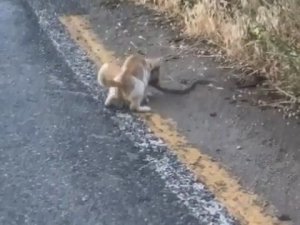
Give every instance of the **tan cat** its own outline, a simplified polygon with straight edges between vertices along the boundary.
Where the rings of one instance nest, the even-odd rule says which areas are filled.
[[[141,104],[146,95],[147,88],[150,80],[151,80],[151,74],[152,70],[160,67],[161,62],[162,58],[147,58],[143,56],[139,55],[131,55],[126,58],[122,66],[120,66],[114,63],[107,63],[103,64],[98,73],[98,77],[97,78],[100,85],[109,88],[108,95],[105,101],[105,106],[109,106],[114,103],[119,102],[125,103],[129,105],[130,110],[140,112],[148,112],[152,109],[148,106],[141,106]]]

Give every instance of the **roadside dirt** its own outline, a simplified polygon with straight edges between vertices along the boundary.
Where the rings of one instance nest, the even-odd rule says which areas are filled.
[[[82,1],[82,5],[88,13],[88,19],[94,24],[93,28],[108,47],[115,52],[118,56],[123,57],[127,54],[140,50],[151,56],[157,56],[174,54],[180,57],[164,64],[161,71],[163,75],[162,84],[169,87],[182,87],[183,83],[187,83],[201,77],[214,80],[214,85],[198,87],[194,92],[184,96],[174,96],[156,92],[150,103],[153,108],[162,115],[173,120],[177,127],[189,140],[193,144],[223,164],[236,176],[240,179],[242,185],[251,191],[261,195],[262,199],[273,204],[278,210],[278,217],[283,220],[291,220],[295,224],[300,224],[300,141],[299,137],[300,131],[300,122],[294,119],[282,119],[283,115],[275,110],[269,109],[263,110],[256,106],[256,95],[253,89],[238,89],[235,81],[236,76],[231,71],[222,69],[207,55],[204,47],[196,54],[191,44],[178,39],[178,31],[170,29],[169,22],[163,23],[160,16],[148,9],[125,2],[121,2],[94,0]]]

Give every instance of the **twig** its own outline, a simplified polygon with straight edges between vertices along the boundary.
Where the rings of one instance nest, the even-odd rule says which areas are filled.
[[[281,104],[282,105],[287,104],[291,104],[293,102],[289,101],[279,101],[281,102],[277,102],[277,104]]]
[[[274,86],[275,89],[282,94],[290,98],[292,102],[292,103],[296,103],[299,102],[299,99],[296,99],[298,98],[289,93],[283,90],[277,86]]]
[[[250,73],[246,75],[248,76],[251,76],[259,72],[259,70],[255,70]]]
[[[137,47],[139,46],[137,46],[131,41],[130,40],[130,44],[136,49],[138,53],[145,56],[146,55],[142,50]]]
[[[197,55],[197,57],[209,58],[218,57],[222,57],[222,55]]]
[[[138,36],[139,39],[146,40],[144,37],[140,35],[141,36]]]
[[[168,79],[172,81],[175,81],[173,77],[169,76],[167,76]]]
[[[272,108],[276,108],[285,109],[285,107],[279,104],[273,103],[271,104],[265,104],[259,105],[259,107],[264,108],[269,108],[267,107]]]
[[[259,106],[260,107],[266,107],[264,108],[268,107],[273,108],[278,108],[285,109],[285,105],[284,107],[283,104],[285,102],[276,102],[270,103],[262,102],[264,103],[260,103]]]
[[[138,48],[131,40],[130,43],[134,48],[138,49]]]
[[[232,66],[218,66],[217,69],[233,69],[236,67]]]
[[[167,55],[163,57],[164,59],[164,61],[169,61],[177,59],[181,58],[180,57],[180,56],[176,54],[169,54],[171,55]]]

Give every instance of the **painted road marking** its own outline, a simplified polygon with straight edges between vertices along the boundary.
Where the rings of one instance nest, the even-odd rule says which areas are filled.
[[[196,176],[202,182],[213,192],[218,200],[226,207],[229,212],[243,224],[252,225],[275,225],[284,224],[275,217],[267,213],[263,205],[257,196],[248,192],[243,189],[236,179],[235,179],[223,168],[216,162],[215,162],[207,155],[202,153],[201,149],[191,147],[185,137],[179,134],[174,126],[168,120],[163,118],[159,114],[153,113],[148,114],[138,114],[146,123],[155,134],[158,137],[164,140],[171,150],[177,155],[178,159],[188,167]],[[70,35],[86,52],[90,58],[98,67],[105,62],[114,61],[118,61],[113,52],[106,49],[99,37],[94,33],[90,24],[86,17],[74,15],[72,16],[60,17],[60,21],[67,29]]]

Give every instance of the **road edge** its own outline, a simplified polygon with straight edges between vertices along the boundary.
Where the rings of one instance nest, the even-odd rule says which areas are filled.
[[[88,88],[93,95],[93,97],[103,104],[104,94],[93,80],[95,77],[95,65],[90,61],[88,56],[85,52],[78,48],[76,44],[68,44],[62,47],[60,41],[66,41],[68,36],[60,23],[59,25],[58,16],[56,19],[57,21],[53,23],[48,21],[54,20],[56,15],[55,10],[47,9],[43,9],[40,4],[33,0],[22,0],[27,2],[30,7],[37,18],[41,29],[45,32],[52,42],[55,48],[63,58],[71,69],[76,74],[76,78]],[[135,126],[137,130],[142,126],[144,131],[141,130],[141,133],[154,140],[154,143],[144,138],[140,141],[141,135],[138,139],[134,138],[134,142],[136,142],[138,147],[142,147],[144,151],[153,151],[152,144],[157,151],[161,151],[163,137],[157,139],[150,131],[144,132],[148,129],[143,122],[143,121],[136,117],[125,113],[118,113],[118,111],[113,119],[118,125],[121,130],[127,129],[124,125],[131,121],[129,128]],[[180,166],[186,175],[187,172],[190,180],[195,180],[194,174],[189,174],[183,166],[176,162],[176,168]],[[166,157],[163,161],[168,164],[172,162],[166,162],[175,155],[166,152]],[[158,166],[162,161],[156,161],[156,159],[149,157],[149,163],[153,163]],[[201,218],[201,216],[197,210],[193,209],[193,214],[198,214],[197,218]],[[53,33],[52,29],[60,31],[58,35]],[[48,15],[54,15],[54,17],[49,20]],[[72,55],[80,56],[79,59],[73,56],[69,58]],[[280,223],[270,222],[269,224],[278,224]],[[256,223],[248,223],[251,224],[263,224],[258,222]],[[159,171],[164,173],[168,173],[168,171]],[[156,168],[157,173],[161,168]],[[129,137],[133,136],[136,134],[130,134]],[[199,188],[203,191],[204,186]],[[190,203],[184,202],[185,206]],[[86,63],[82,64],[82,59]],[[105,111],[110,113],[110,111],[103,109]],[[177,173],[174,169],[172,173]],[[89,75],[86,71],[90,71]],[[183,139],[181,144],[185,142]],[[183,197],[182,201],[186,201]],[[178,181],[172,181],[176,183]],[[183,181],[182,185],[185,185]],[[221,224],[227,224],[226,222]],[[169,185],[171,187],[171,186],[175,184]],[[181,185],[177,183],[176,185]],[[201,196],[201,194],[197,193]]]
[[[155,136],[151,130],[147,127],[142,119],[122,111],[116,110],[111,118],[121,131],[126,131],[126,136],[133,142],[140,152],[147,152],[146,162],[146,166],[156,171],[165,182],[166,186],[171,192],[177,196],[178,200],[184,204],[192,215],[199,220],[200,223],[206,222],[221,225],[234,225],[239,224],[215,198],[213,194],[205,188],[185,166],[178,161],[176,156],[171,152],[161,139]],[[59,21],[55,10],[48,5],[43,7],[43,4],[34,0],[21,0],[29,7],[35,16],[40,27],[50,40],[58,53],[75,75],[75,79],[82,83],[89,91],[93,98],[103,105],[104,93],[96,82],[95,75],[95,66],[89,59],[86,53],[75,44],[69,37],[63,26]],[[103,108],[102,112],[111,115],[113,111]]]

